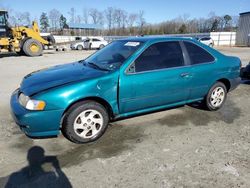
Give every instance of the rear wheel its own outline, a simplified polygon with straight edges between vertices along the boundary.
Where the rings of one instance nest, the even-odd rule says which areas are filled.
[[[42,44],[38,41],[34,39],[30,39],[26,40],[24,44],[22,50],[23,48],[24,53],[28,56],[35,57],[33,56],[38,56],[42,55],[43,51],[43,48]]]
[[[101,49],[105,47],[102,43],[99,47],[99,49]]]
[[[209,47],[213,47],[213,44],[211,43],[210,42]]]
[[[77,50],[83,50],[83,46],[82,45],[78,45],[77,48]]]
[[[214,84],[209,91],[205,99],[205,104],[208,110],[213,111],[215,111],[221,108],[224,104],[227,97],[227,91],[226,86],[222,83],[220,82],[218,82]]]
[[[107,111],[102,105],[94,101],[84,101],[75,104],[67,111],[64,117],[62,127],[62,132],[65,137],[69,140],[75,143],[86,143],[95,141],[103,135],[105,131],[108,126],[109,118]]]

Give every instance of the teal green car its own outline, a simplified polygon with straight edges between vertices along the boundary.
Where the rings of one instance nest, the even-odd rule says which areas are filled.
[[[51,137],[56,136],[62,132],[65,137],[74,143],[85,143],[94,141],[102,136],[111,121],[174,107],[180,106],[198,101],[202,101],[205,107],[212,111],[220,109],[223,105],[229,92],[236,88],[240,82],[240,72],[241,62],[239,58],[227,56],[193,39],[185,38],[137,37],[115,41],[86,59],[78,62],[58,66],[34,72],[24,77],[19,89],[14,92],[11,98],[11,106],[13,118],[27,136],[32,137]]]

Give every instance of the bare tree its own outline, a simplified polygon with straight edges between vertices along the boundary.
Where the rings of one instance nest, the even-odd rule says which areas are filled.
[[[14,13],[13,9],[3,8],[8,11],[9,18],[8,21],[10,25],[15,26],[18,24],[18,21],[15,15],[15,11]]]
[[[115,9],[114,12],[113,18],[117,28],[120,29],[122,24],[122,10],[120,9]]]
[[[232,16],[232,25],[233,27],[237,27],[239,22],[239,16]]]
[[[144,17],[144,11],[139,11],[138,17],[138,21],[137,21],[139,28],[139,34],[142,35],[143,33],[143,28],[146,23],[146,21]]]
[[[88,9],[83,9],[82,14],[83,12],[83,22],[86,24],[88,24],[89,20],[89,13]]]
[[[98,15],[98,19],[97,23],[101,25],[103,25],[105,20],[104,19],[104,13],[103,12],[99,12]]]
[[[123,32],[125,32],[125,29],[128,23],[128,13],[127,12],[123,10],[121,13],[121,20]]]
[[[60,16],[62,15],[57,9],[53,9],[49,12],[49,16],[50,24],[52,29],[55,30],[60,27]]]
[[[138,18],[138,14],[137,14],[131,13],[133,14],[129,14],[128,19],[128,25],[129,27],[133,27],[135,23]]]
[[[80,15],[77,15],[75,18],[75,23],[80,24],[82,19]]]
[[[17,12],[15,18],[16,16],[17,22],[18,25],[22,25],[27,26],[31,24],[30,13],[28,12],[22,12],[24,13],[20,12]]]
[[[92,19],[92,21],[94,24],[98,24],[98,20],[100,15],[98,14],[100,14],[98,10],[96,9],[92,9],[89,11],[89,15]]]
[[[75,18],[76,12],[75,8],[72,7],[69,11],[68,13],[70,17],[70,23],[75,23]]]
[[[113,27],[113,22],[114,8],[113,7],[109,7],[105,10],[104,14],[105,13],[106,20],[109,33],[111,32],[111,28]]]

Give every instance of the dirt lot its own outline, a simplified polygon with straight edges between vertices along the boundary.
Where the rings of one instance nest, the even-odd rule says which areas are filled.
[[[236,90],[229,94],[228,99],[223,109],[217,112],[208,112],[189,106],[170,110],[112,123],[104,136],[95,143],[84,145],[76,145],[69,142],[61,136],[58,138],[38,140],[32,140],[23,135],[13,121],[9,112],[9,99],[12,91],[16,89],[24,76],[32,71],[50,66],[80,60],[92,52],[47,52],[44,56],[33,58],[4,55],[0,56],[0,167],[0,187],[4,187],[7,182],[19,185],[21,181],[32,187],[42,187],[44,182],[54,182],[55,178],[66,187],[112,187],[243,187],[250,188],[250,120],[249,116],[250,106],[249,96],[250,92],[250,85],[247,81]],[[245,66],[250,60],[250,48],[219,48],[219,50],[229,55],[238,55]],[[40,150],[35,150],[34,146],[41,146],[44,150],[46,156],[54,156],[52,160],[47,159],[48,163],[41,165],[46,170],[41,170],[39,166],[33,165],[34,161],[39,160],[38,154]],[[35,181],[30,172],[38,172],[39,179]],[[31,152],[27,153],[30,148],[37,152]],[[47,173],[52,170],[56,173]],[[55,171],[51,166],[56,166]],[[26,160],[30,160],[30,166]]]

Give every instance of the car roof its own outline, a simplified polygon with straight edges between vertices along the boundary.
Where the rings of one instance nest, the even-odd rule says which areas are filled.
[[[181,41],[179,40],[184,41],[182,40],[190,41],[194,41],[195,39],[191,37],[173,37],[165,36],[167,37],[159,36],[160,37],[152,36],[142,36],[138,37],[131,37],[127,38],[119,39],[119,41],[129,41],[133,42],[131,41],[146,42],[162,41],[174,41],[176,40]]]

